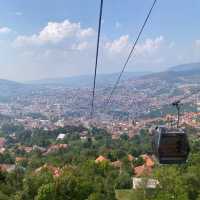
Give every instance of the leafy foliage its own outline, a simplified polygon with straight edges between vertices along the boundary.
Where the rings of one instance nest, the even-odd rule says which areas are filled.
[[[200,140],[193,134],[191,134],[191,154],[188,162],[184,165],[161,166],[157,165],[153,171],[152,178],[158,180],[159,184],[154,190],[143,187],[133,190],[129,193],[126,189],[131,189],[132,185],[133,167],[139,166],[144,164],[144,160],[139,155],[146,153],[151,153],[150,137],[146,129],[142,129],[139,135],[129,139],[125,133],[118,140],[112,140],[111,135],[104,130],[100,129],[94,127],[90,130],[80,127],[69,126],[52,131],[47,131],[36,129],[29,131],[17,126],[5,125],[2,130],[8,135],[14,131],[16,134],[16,140],[10,140],[10,150],[0,154],[0,163],[9,164],[13,164],[15,156],[22,156],[27,159],[23,162],[19,162],[16,169],[11,172],[0,172],[0,200],[46,200],[50,199],[55,200],[80,200],[84,199],[91,200],[115,200],[116,196],[115,191],[119,189],[127,192],[128,199],[133,200],[172,200],[198,200],[200,196],[200,156],[199,152],[200,146]],[[28,153],[19,150],[19,146],[31,146],[36,145],[43,148],[48,148],[52,145],[60,144],[61,142],[69,145],[67,149],[61,149],[46,155],[38,149]],[[110,160],[96,163],[95,160],[100,154]],[[52,173],[51,166],[56,167],[60,169],[60,175],[56,176]],[[57,141],[56,139],[59,133],[65,133],[67,137],[62,141]],[[120,161],[120,167],[114,167],[111,163],[115,161]],[[139,158],[131,161],[127,158],[129,154]],[[85,139],[81,139],[80,134],[87,132]],[[187,129],[193,133],[193,129]],[[6,136],[7,140],[11,136]]]

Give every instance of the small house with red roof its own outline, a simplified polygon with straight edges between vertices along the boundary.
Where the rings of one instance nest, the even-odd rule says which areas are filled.
[[[95,163],[99,163],[107,161],[110,161],[108,159],[101,155],[95,160]]]
[[[140,156],[143,158],[144,162],[144,164],[140,166],[135,167],[134,169],[134,173],[136,177],[144,176],[148,176],[151,175],[153,168],[155,164],[151,156],[145,154],[145,155]]]

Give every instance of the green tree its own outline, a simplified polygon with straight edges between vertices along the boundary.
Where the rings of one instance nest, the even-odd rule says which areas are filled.
[[[179,168],[174,166],[169,166],[165,167],[161,167],[155,171],[156,178],[159,182],[158,189],[157,187],[157,192],[155,198],[157,200],[170,200],[174,199],[179,200],[188,200],[187,187],[184,183],[183,177],[181,173]]]
[[[118,189],[131,189],[132,187],[132,177],[130,176],[131,175],[125,172],[122,172],[118,177],[116,180],[116,183],[115,188]]]
[[[43,185],[54,182],[53,181],[53,177],[52,174],[47,171],[43,170],[41,173],[32,175],[28,173],[24,180],[23,188],[22,199],[25,200],[34,200],[34,199],[36,196],[40,187]]]
[[[56,196],[55,185],[52,183],[48,183],[50,184],[43,185],[40,187],[37,195],[35,199],[36,200],[51,200],[49,199],[53,200],[56,200]]]
[[[139,157],[138,158],[133,160],[133,164],[135,167],[143,165],[145,162],[144,160],[141,156]]]

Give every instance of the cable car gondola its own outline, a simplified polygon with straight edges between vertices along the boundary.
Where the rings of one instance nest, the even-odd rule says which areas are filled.
[[[175,101],[172,105],[176,107],[178,112],[178,117],[177,126],[175,129],[174,127],[168,128],[164,126],[156,127],[153,131],[153,135],[152,146],[154,154],[157,158],[160,164],[178,164],[185,163],[187,160],[189,153],[190,149],[187,134],[184,129],[183,129],[179,127],[180,111],[180,101]]]
[[[154,154],[157,158],[160,164],[178,164],[185,163],[187,160],[190,148],[189,149],[189,145],[188,138],[186,133],[183,129],[177,128],[158,127],[154,130],[154,134],[152,144]]]

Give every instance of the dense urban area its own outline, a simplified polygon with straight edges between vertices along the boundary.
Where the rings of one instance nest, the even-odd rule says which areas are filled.
[[[170,69],[169,71],[124,79],[113,98],[111,105],[104,106],[111,85],[102,84],[98,87],[95,99],[95,112],[94,119],[90,119],[91,88],[87,86],[73,88],[63,84],[26,84],[11,82],[4,80],[0,81],[1,92],[0,115],[0,200],[85,200],[152,200],[168,200],[172,199],[179,200],[200,200],[200,194],[200,104],[197,90],[199,86],[199,71],[179,71]],[[180,121],[181,127],[185,129],[189,137],[191,149],[188,161],[182,165],[160,165],[154,157],[151,146],[152,132],[153,127],[160,125],[175,126],[177,118],[176,111],[171,104],[172,102],[194,92],[194,95],[182,102],[181,117]]]

